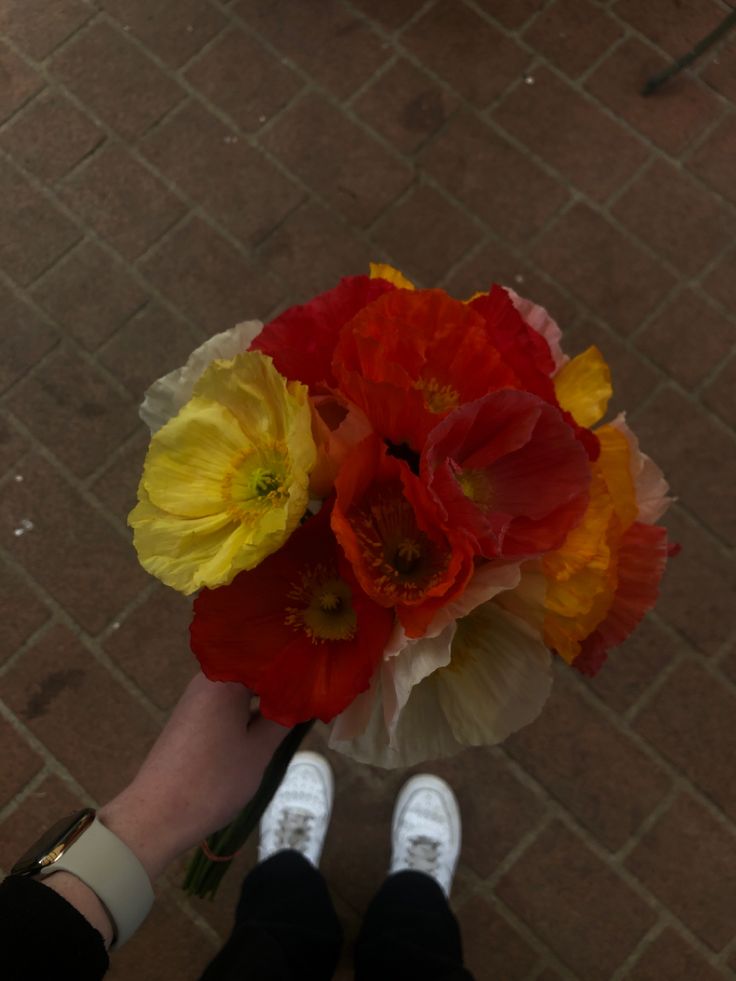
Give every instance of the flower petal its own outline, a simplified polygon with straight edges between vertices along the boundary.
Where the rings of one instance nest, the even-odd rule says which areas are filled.
[[[585,351],[565,364],[556,374],[554,378],[555,390],[560,406],[569,412],[580,426],[590,427],[601,420],[605,414],[612,394],[612,388],[610,370],[597,347],[591,346]]]
[[[264,325],[259,321],[254,320],[241,323],[230,329],[213,336],[193,351],[185,365],[160,378],[149,387],[139,410],[139,416],[154,433],[170,420],[190,398],[197,382],[209,364],[216,359],[229,359],[247,350]]]

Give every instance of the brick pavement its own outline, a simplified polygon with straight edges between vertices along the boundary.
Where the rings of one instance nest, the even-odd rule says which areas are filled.
[[[25,837],[65,810],[112,794],[148,746],[193,668],[186,646],[187,604],[146,577],[137,566],[124,524],[146,442],[135,409],[145,385],[183,359],[205,335],[305,298],[374,259],[392,261],[424,284],[441,283],[463,295],[499,279],[547,305],[563,325],[572,352],[596,341],[613,364],[617,410],[626,406],[646,448],[665,466],[680,501],[668,522],[685,550],[668,575],[658,610],[593,683],[564,670],[544,716],[501,749],[474,751],[434,767],[454,783],[465,812],[465,848],[454,897],[477,979],[689,981],[736,977],[736,641],[734,607],[736,364],[736,34],[650,100],[637,95],[644,79],[716,25],[729,7],[720,0],[143,0],[5,0],[0,9],[0,485],[0,740],[0,864],[5,868]],[[349,930],[380,877],[393,794],[403,778],[335,760],[340,788],[325,864]],[[234,873],[214,904],[184,901],[172,874],[153,918],[115,962],[112,978],[193,979],[226,930],[238,883]]]

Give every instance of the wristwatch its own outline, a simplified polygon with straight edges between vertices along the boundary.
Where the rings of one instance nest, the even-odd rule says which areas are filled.
[[[114,936],[111,948],[118,948],[130,938],[146,917],[153,903],[154,896],[150,879],[137,857],[125,843],[98,820],[94,810],[88,808],[77,812],[57,822],[18,860],[11,870],[11,875],[43,878],[57,871],[67,871],[81,880],[96,894],[110,918],[113,928]]]

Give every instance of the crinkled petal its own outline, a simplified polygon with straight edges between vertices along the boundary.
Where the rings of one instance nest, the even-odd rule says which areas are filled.
[[[574,419],[580,426],[591,427],[602,419],[606,412],[612,393],[610,370],[597,346],[591,346],[585,351],[566,363],[556,374],[554,378],[555,390],[560,406],[571,414]]]
[[[522,297],[509,287],[504,287],[517,311],[525,322],[545,338],[548,343],[557,371],[569,361],[569,357],[562,351],[561,344],[562,332],[560,328],[544,307],[538,305],[527,299]]]
[[[669,495],[669,486],[660,468],[651,458],[640,450],[638,438],[626,423],[623,412],[610,424],[624,434],[629,444],[631,473],[635,486],[637,510],[637,521],[647,524],[654,524],[664,514],[675,499]]]
[[[264,325],[259,321],[253,320],[238,324],[229,330],[214,335],[192,352],[185,365],[170,372],[153,383],[146,392],[138,414],[152,432],[157,432],[191,398],[195,385],[208,365],[215,359],[229,359],[247,350]]]
[[[388,264],[371,262],[369,265],[371,279],[383,279],[399,289],[415,290],[414,284],[409,280],[398,270]]]

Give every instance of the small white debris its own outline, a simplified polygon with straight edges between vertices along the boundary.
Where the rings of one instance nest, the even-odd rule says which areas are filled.
[[[265,115],[261,115],[258,117],[260,123],[265,123],[267,118]]]
[[[130,32],[131,28],[129,25],[123,25],[123,30],[126,32]]]
[[[14,534],[16,537],[20,537],[26,533],[33,530],[35,526],[33,522],[30,519],[24,518],[20,520],[20,525],[14,529]]]
[[[121,625],[119,621],[114,621],[111,625],[111,630],[113,631],[117,631],[120,627]]]
[[[514,281],[520,284],[524,282],[524,278],[523,274],[519,273],[518,273],[514,275]]]
[[[530,86],[535,84],[535,79],[533,75],[524,75],[524,83]]]
[[[15,482],[19,483],[23,482],[24,478],[22,474],[16,474],[14,477]]]
[[[194,29],[193,25],[189,24],[191,25],[187,25],[186,30],[188,33],[192,33],[194,30]]]
[[[227,144],[233,144],[238,142],[238,137],[233,135],[226,135],[222,140]]]

